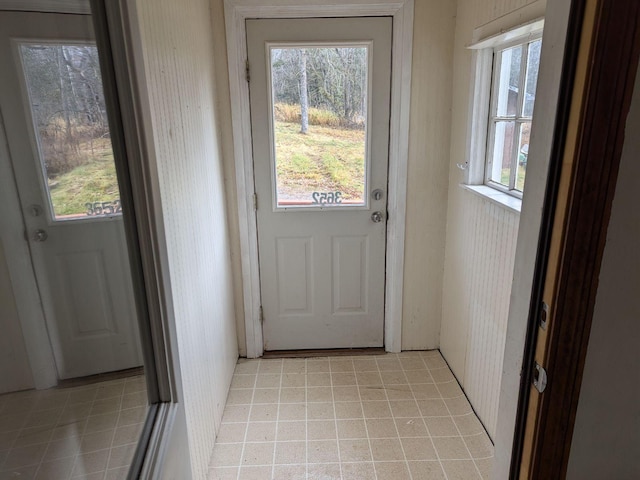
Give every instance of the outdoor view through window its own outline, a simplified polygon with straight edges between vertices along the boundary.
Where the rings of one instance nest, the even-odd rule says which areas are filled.
[[[121,208],[100,72],[97,48],[92,45],[46,44],[22,44],[20,50],[32,114],[46,186],[55,220],[63,220],[120,214]]]
[[[530,138],[531,124],[533,114],[541,46],[541,39],[497,51],[494,66],[495,70],[492,97],[492,130],[490,134],[487,181],[498,185],[512,191],[522,192],[524,188]]]
[[[366,128],[368,97],[368,49],[365,45],[355,47],[271,48],[271,74],[275,151],[276,203],[278,207],[365,205],[366,169]]]

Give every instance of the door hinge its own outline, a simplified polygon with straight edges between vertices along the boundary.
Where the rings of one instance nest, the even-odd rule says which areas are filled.
[[[247,58],[245,65],[246,81],[249,82],[250,82],[250,68],[249,61]]]
[[[546,330],[548,322],[549,316],[549,305],[544,302],[542,302],[539,321],[539,326],[544,330]]]
[[[264,322],[264,315],[263,308],[264,307],[260,306],[259,311],[259,319],[261,324],[265,323]]]
[[[540,365],[534,361],[533,384],[536,389],[539,393],[543,393],[546,388],[548,380],[546,370]]]
[[[253,204],[254,210],[256,210],[257,212],[258,206],[258,202],[257,193],[254,193],[253,196]]]

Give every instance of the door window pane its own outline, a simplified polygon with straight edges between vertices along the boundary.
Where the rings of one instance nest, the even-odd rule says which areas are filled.
[[[92,217],[121,215],[120,197],[116,175],[100,72],[97,49],[94,45],[48,44],[21,44],[20,50],[38,146],[43,169],[47,192],[55,221]]]
[[[364,46],[352,47],[316,47],[312,48],[272,47],[270,52],[272,97],[274,128],[275,174],[275,194],[277,207],[365,205],[366,163],[366,150],[368,90],[368,48]]]

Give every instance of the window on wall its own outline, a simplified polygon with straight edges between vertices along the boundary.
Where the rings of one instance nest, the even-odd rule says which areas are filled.
[[[517,196],[521,195],[524,189],[528,159],[532,117],[534,112],[535,97],[542,38],[538,35],[526,41],[500,45],[493,48],[493,61],[489,117],[487,128],[485,175],[484,182],[488,185]]]

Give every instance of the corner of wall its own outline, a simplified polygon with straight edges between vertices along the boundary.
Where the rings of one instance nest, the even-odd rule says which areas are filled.
[[[448,167],[452,92],[453,60],[453,43],[455,20],[455,3],[430,0],[416,3],[414,9],[414,28],[412,70],[412,104],[410,121],[406,227],[402,335],[402,350],[410,350],[439,348],[440,322],[442,311],[442,283],[444,263]]]

